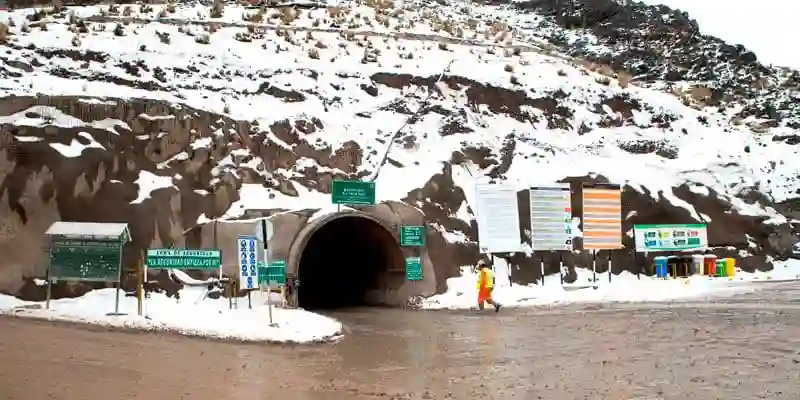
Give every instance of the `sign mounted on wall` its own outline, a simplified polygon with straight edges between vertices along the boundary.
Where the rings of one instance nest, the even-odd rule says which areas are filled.
[[[420,247],[424,246],[425,242],[425,226],[400,226],[400,245],[406,247]]]
[[[583,186],[582,202],[583,208],[583,248],[587,250],[610,250],[622,248],[622,231],[621,218],[622,214],[621,197],[621,186],[617,184],[595,184]]]
[[[649,252],[690,250],[704,249],[708,247],[707,230],[706,224],[663,224],[659,225],[634,225],[634,232],[635,246],[637,252]]]
[[[373,205],[376,201],[376,190],[375,183],[355,180],[351,181],[339,180],[333,180],[331,190],[331,198],[333,204],[348,205]]]
[[[517,191],[513,186],[498,184],[490,184],[480,183],[475,185],[475,210],[478,228],[479,251],[484,254],[518,252],[522,250],[519,223],[519,217],[517,197]]]
[[[529,188],[530,198],[530,217],[532,246],[533,250],[551,251],[572,250],[572,241],[573,237],[572,226],[571,192],[569,183],[565,184],[553,184],[545,186],[538,186]]]

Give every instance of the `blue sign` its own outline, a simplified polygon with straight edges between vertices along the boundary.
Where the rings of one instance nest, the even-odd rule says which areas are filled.
[[[258,239],[254,236],[239,236],[237,239],[238,256],[239,260],[239,290],[251,290],[258,288],[258,264],[257,249]]]

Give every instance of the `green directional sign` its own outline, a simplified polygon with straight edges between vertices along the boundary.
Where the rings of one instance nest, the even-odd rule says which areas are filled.
[[[286,264],[285,260],[272,260],[267,268],[262,260],[258,262],[258,285],[266,283],[270,285],[282,285],[286,283]]]
[[[407,257],[405,261],[406,279],[410,281],[418,281],[423,279],[423,276],[421,262],[421,257]]]
[[[410,247],[420,247],[425,245],[425,226],[400,226],[400,245]]]
[[[101,240],[78,238],[58,238],[53,240],[50,252],[50,270],[49,275],[50,279],[84,281],[119,282],[122,248],[123,244],[121,240]]]
[[[200,250],[174,249],[148,249],[146,256],[146,264],[148,268],[175,269],[218,269],[221,265],[221,251],[216,249]]]
[[[331,195],[333,204],[360,205],[370,205],[375,204],[376,200],[375,182],[354,181],[334,180],[332,183]]]

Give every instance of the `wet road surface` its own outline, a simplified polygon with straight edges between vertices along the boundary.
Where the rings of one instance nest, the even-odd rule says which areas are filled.
[[[277,346],[216,342],[167,334],[114,332],[79,325],[0,317],[0,400],[78,399],[168,399],[310,399],[692,399],[800,399],[800,283],[765,284],[761,291],[706,303],[697,301],[667,304],[579,305],[539,309],[511,310],[479,315],[468,312],[418,312],[385,309],[355,310],[334,314],[347,325],[348,337],[338,344],[309,346]]]

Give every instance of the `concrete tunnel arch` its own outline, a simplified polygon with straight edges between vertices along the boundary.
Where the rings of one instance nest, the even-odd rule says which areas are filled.
[[[366,213],[350,210],[328,214],[315,220],[301,229],[290,248],[287,263],[287,272],[294,273],[300,283],[295,299],[299,307],[307,309],[333,309],[353,307],[387,305],[382,296],[390,288],[403,283],[405,264],[403,251],[399,244],[399,238],[392,228],[378,219]]]

